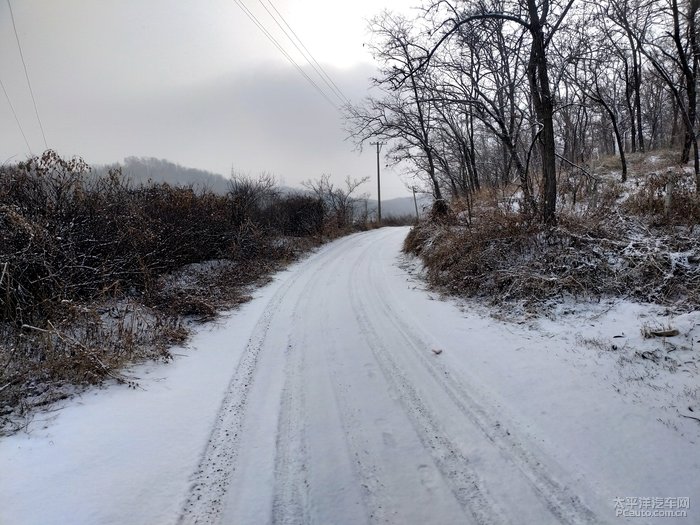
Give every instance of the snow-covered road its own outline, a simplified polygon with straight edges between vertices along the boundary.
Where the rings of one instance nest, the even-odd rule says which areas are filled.
[[[145,392],[115,387],[70,403],[42,428],[0,441],[0,524],[96,523],[351,524],[375,523],[408,524],[552,524],[647,523],[653,519],[615,517],[616,497],[691,497],[687,520],[659,519],[659,523],[697,523],[700,489],[697,446],[650,417],[643,406],[627,403],[603,380],[570,357],[571,351],[544,336],[527,340],[498,321],[459,310],[454,303],[436,300],[400,265],[399,250],[407,229],[387,228],[339,239],[281,274],[251,303],[216,327],[201,331],[191,343],[197,349],[168,367],[147,366],[142,371]],[[168,378],[150,381],[145,374]]]

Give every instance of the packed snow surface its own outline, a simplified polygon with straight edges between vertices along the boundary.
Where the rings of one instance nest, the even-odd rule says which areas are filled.
[[[594,318],[568,311],[565,321],[499,321],[479,311],[429,293],[398,253],[407,228],[387,228],[339,239],[281,273],[250,302],[217,323],[203,327],[170,365],[149,364],[133,368],[140,388],[115,385],[91,391],[35,418],[28,431],[0,440],[0,524],[95,524],[286,523],[505,524],[700,523],[700,457],[697,421],[677,414],[695,415],[692,385],[697,384],[694,349],[683,348],[687,368],[661,372],[652,396],[627,373],[631,364],[605,349],[610,341],[639,336],[639,313],[630,305],[620,305]],[[620,517],[625,512],[685,511],[686,518]],[[697,325],[697,316],[681,319],[686,335]],[[641,367],[656,364],[644,357]]]

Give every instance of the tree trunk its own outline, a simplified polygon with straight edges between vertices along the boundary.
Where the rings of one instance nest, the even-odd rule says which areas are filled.
[[[627,81],[628,83],[626,87],[625,94],[625,98],[628,111],[630,115],[630,131],[631,149],[631,153],[635,153],[637,150],[637,129],[635,124],[636,118],[635,107],[633,103],[633,88],[630,87],[628,75],[626,74]]]
[[[480,188],[480,183],[476,161],[476,155],[474,139],[474,125],[473,116],[469,115],[467,123],[469,143],[469,152],[470,176],[474,190],[478,191]]]
[[[626,182],[627,178],[627,164],[626,157],[624,149],[624,142],[619,129],[616,116],[610,107],[606,104],[602,102],[603,108],[607,111],[610,118],[613,127],[613,131],[619,152],[620,156],[622,173],[621,178],[621,182]]]
[[[641,63],[638,51],[635,45],[633,37],[630,35],[628,36],[633,58],[633,80],[634,102],[634,112],[632,125],[633,129],[636,125],[636,132],[638,144],[638,151],[643,153],[645,149],[642,125],[641,96]]]
[[[543,26],[549,6],[548,0],[542,0],[543,17],[539,17],[537,8],[538,0],[528,0],[528,7],[530,24],[529,28],[532,38],[532,44],[528,67],[528,77],[537,118],[542,128],[540,136],[540,152],[542,159],[543,195],[542,218],[544,223],[550,225],[556,225],[556,202],[557,198],[556,179],[556,155],[553,116],[554,110],[548,74]]]
[[[672,123],[671,135],[669,145],[670,148],[676,147],[678,143],[679,113],[679,108],[678,104],[674,98],[672,98],[672,108],[673,112]]]

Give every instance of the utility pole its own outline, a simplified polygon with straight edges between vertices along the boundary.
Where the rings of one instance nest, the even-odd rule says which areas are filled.
[[[418,223],[419,219],[419,213],[417,204],[416,193],[416,189],[414,185],[412,188],[413,193],[413,197],[416,215],[416,220]]]
[[[378,225],[381,225],[381,195],[380,172],[380,153],[381,147],[386,143],[378,141],[376,142],[370,142],[370,145],[376,145],[377,159],[377,182],[378,198],[378,202],[377,215]]]

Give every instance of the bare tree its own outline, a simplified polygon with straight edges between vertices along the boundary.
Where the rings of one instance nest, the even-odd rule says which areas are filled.
[[[593,156],[619,154],[624,182],[628,176],[627,152],[642,152],[670,144],[686,130],[682,158],[687,161],[691,147],[694,153],[697,185],[700,191],[700,163],[697,140],[697,77],[700,53],[696,32],[700,0],[613,0],[605,6],[570,0],[425,0],[419,16],[411,20],[385,13],[372,22],[374,41],[370,47],[381,66],[373,95],[362,104],[346,108],[348,132],[359,144],[374,136],[390,143],[388,159],[403,164],[428,185],[440,207],[445,196],[466,197],[470,202],[484,185],[508,186],[515,182],[520,185],[521,213],[549,225],[556,224],[558,173],[576,173],[590,179]]]
[[[642,18],[644,18],[646,10],[642,0],[615,0],[605,5],[602,28],[613,50],[622,63],[624,73],[626,101],[631,119],[631,146],[632,152],[645,151],[642,121],[641,90],[642,76],[642,48],[637,38],[637,31]],[[611,22],[610,26],[606,24],[606,20]]]
[[[344,187],[337,187],[331,180],[330,174],[324,174],[318,179],[314,180],[310,179],[302,183],[303,186],[313,192],[315,196],[322,201],[324,205],[336,219],[336,225],[340,230],[352,224],[355,217],[355,205],[358,199],[354,194],[360,186],[368,181],[371,177],[364,177],[360,179],[352,179],[347,175]]]
[[[548,224],[556,224],[556,148],[554,124],[554,115],[555,105],[550,83],[547,50],[572,6],[573,0],[562,2],[546,0],[519,0],[508,2],[500,2],[496,5],[481,3],[474,5],[470,3],[440,0],[430,4],[429,10],[445,10],[449,15],[440,26],[446,28],[428,51],[418,67],[418,71],[428,66],[437,51],[465,26],[471,27],[493,19],[507,21],[526,29],[530,40],[530,45],[526,68],[529,87],[529,94],[539,130],[535,133],[541,159],[542,183],[543,188],[541,213],[543,221]],[[404,76],[404,81],[410,77]]]
[[[700,64],[700,44],[698,40],[698,15],[700,11],[700,0],[668,0],[664,2],[646,6],[642,16],[637,17],[637,25],[633,34],[641,52],[647,57],[653,67],[666,84],[676,101],[676,105],[685,125],[685,138],[680,160],[685,163],[689,161],[691,147],[693,151],[696,188],[700,192],[700,158],[696,126],[697,122],[697,93],[698,71]],[[675,70],[680,72],[681,82],[677,81]]]
[[[392,142],[389,154],[397,161],[411,160],[422,162],[425,167],[425,173],[430,181],[435,201],[435,211],[439,214],[446,214],[447,208],[439,182],[435,147],[433,136],[435,122],[430,101],[430,71],[421,66],[418,59],[426,50],[420,45],[418,36],[412,33],[410,22],[403,17],[385,13],[373,20],[371,28],[378,42],[370,47],[380,64],[380,75],[372,81],[385,95],[380,98],[370,97],[361,105],[347,107],[348,132],[359,144],[374,136]]]
[[[524,157],[529,149],[522,144],[522,127],[527,124],[527,100],[519,86],[527,81],[523,55],[523,31],[512,31],[507,28],[504,20],[496,18],[482,21],[479,27],[471,31],[459,31],[454,40],[457,48],[436,56],[434,63],[443,71],[442,86],[437,93],[438,101],[443,100],[458,114],[463,112],[472,118],[470,142],[471,151],[474,151],[474,130],[473,119],[478,119],[485,131],[493,135],[500,143],[501,153],[500,178],[494,182],[509,183],[511,170],[515,171],[523,193],[523,208],[527,215],[534,215],[537,208],[529,175],[528,163]],[[453,125],[447,108],[439,110],[443,120],[457,137],[458,129]]]
[[[620,93],[619,71],[623,69],[622,64],[625,59],[618,54],[609,52],[609,36],[604,30],[600,31],[596,27],[591,31],[587,20],[583,20],[578,29],[578,41],[579,49],[574,62],[576,67],[573,72],[566,76],[566,81],[579,87],[584,97],[584,102],[589,101],[603,111],[601,118],[607,117],[612,128],[615,146],[613,150],[619,154],[621,163],[621,179],[624,183],[627,179],[628,171],[624,139],[621,128],[623,115],[621,100],[625,96]],[[600,16],[596,19],[601,20]]]

